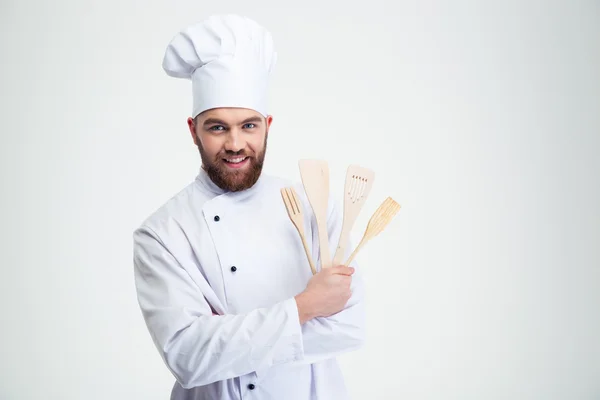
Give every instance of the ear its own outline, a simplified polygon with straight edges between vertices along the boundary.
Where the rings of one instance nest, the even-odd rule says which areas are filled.
[[[268,115],[266,118],[267,131],[269,129],[271,125],[273,120],[273,116],[272,115]]]
[[[196,132],[196,127],[195,122],[193,118],[189,117],[187,120],[187,122],[190,133],[192,136],[194,143],[196,146],[198,145],[197,140],[198,140]]]

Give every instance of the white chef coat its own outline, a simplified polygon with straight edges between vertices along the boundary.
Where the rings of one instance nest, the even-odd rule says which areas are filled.
[[[352,280],[352,295],[344,310],[330,317],[312,319],[301,326],[294,296],[303,291],[312,275],[299,234],[288,217],[279,189],[291,183],[283,179],[263,174],[252,188],[241,192],[224,192],[213,183],[201,168],[196,179],[147,218],[134,233],[134,274],[139,304],[152,339],[164,362],[175,378],[171,400],[206,399],[341,400],[349,398],[340,369],[335,358],[339,354],[357,349],[363,344],[365,335],[364,285],[357,267]],[[301,184],[295,183],[295,188],[303,204],[305,232],[316,268],[320,269],[318,238],[315,219]],[[342,218],[341,205],[330,196],[328,211],[328,228],[331,256],[335,251],[341,230]]]

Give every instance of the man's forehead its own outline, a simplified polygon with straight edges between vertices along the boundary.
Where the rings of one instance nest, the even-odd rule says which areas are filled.
[[[263,121],[264,118],[261,114],[254,110],[243,108],[224,107],[222,108],[217,108],[208,110],[202,113],[198,116],[198,120],[201,124],[209,120],[217,120],[231,124],[236,124],[246,122],[251,120],[256,121]]]

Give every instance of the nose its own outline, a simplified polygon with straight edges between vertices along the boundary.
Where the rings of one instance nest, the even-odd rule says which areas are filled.
[[[236,129],[231,129],[227,137],[225,145],[225,150],[232,152],[238,152],[245,148],[246,144],[242,134]]]

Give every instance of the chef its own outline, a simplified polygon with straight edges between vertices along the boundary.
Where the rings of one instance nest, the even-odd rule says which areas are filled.
[[[166,49],[162,66],[169,76],[191,80],[193,107],[187,124],[202,161],[197,177],[144,220],[133,234],[135,282],[139,304],[151,337],[164,363],[175,378],[171,400],[212,399],[341,400],[349,397],[335,356],[361,348],[365,335],[364,285],[356,265],[321,268],[315,219],[301,184],[262,173],[268,134],[272,121],[266,103],[269,76],[277,59],[270,33],[249,18],[233,15],[218,15],[188,27],[175,36]],[[312,275],[300,237],[288,216],[279,190],[284,186],[294,186],[300,197],[305,214],[305,231],[318,272]],[[342,222],[341,208],[337,201],[329,200],[327,224],[331,253],[336,249]]]

